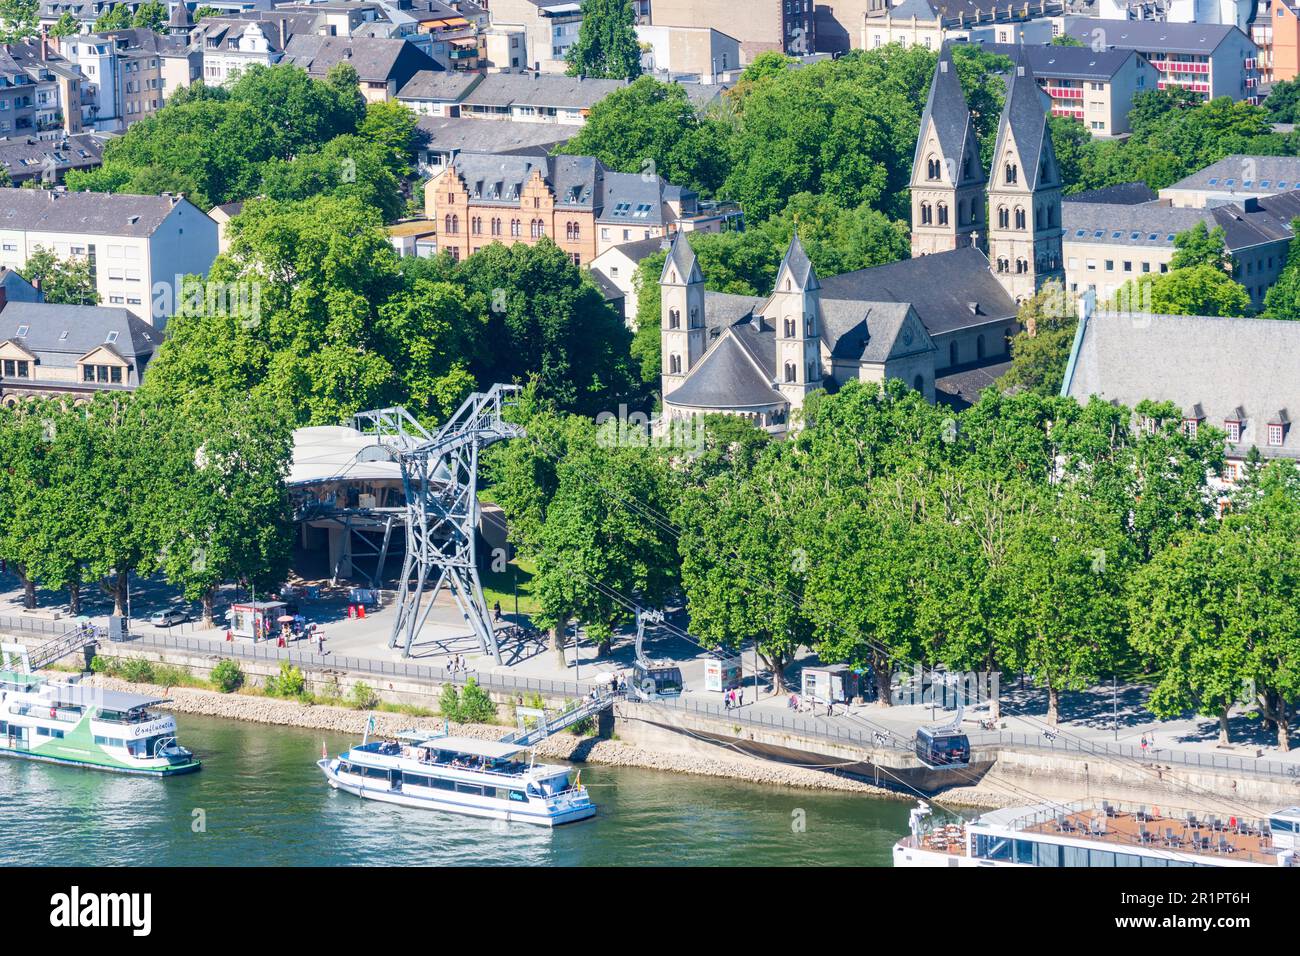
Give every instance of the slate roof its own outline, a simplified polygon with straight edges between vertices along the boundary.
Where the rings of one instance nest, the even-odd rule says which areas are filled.
[[[941,14],[943,18],[955,20],[963,15],[968,22],[979,18],[987,20],[999,15],[1005,21],[1009,6],[1006,0],[903,0],[899,4],[878,14],[868,13],[869,17],[886,13],[894,19],[909,19],[913,16],[922,21],[932,21]],[[1046,15],[1062,12],[1063,5],[1055,0],[1040,4],[1040,0],[1036,0],[1029,4],[1029,16],[1041,16],[1040,5],[1045,6]],[[1025,4],[1010,4],[1011,13],[1019,20]]]
[[[432,70],[421,70],[413,75],[403,86],[397,94],[398,100],[408,100],[457,102],[482,79],[481,75],[459,71]]]
[[[302,67],[314,75],[325,75],[335,65],[346,62],[355,68],[360,79],[369,82],[386,82],[399,76],[401,59],[405,58],[419,64],[411,73],[441,70],[441,66],[426,53],[404,39],[393,38],[324,36],[311,34],[294,34],[285,47],[285,62]]]
[[[500,73],[486,75],[462,101],[466,106],[508,107],[512,105],[577,109],[589,108],[614,91],[628,85],[626,80],[616,80],[572,77],[556,74]]]
[[[517,153],[527,151],[547,153],[554,147],[568,141],[577,131],[576,127],[557,124],[518,122],[507,120],[489,121],[469,118],[420,116],[417,122],[418,129],[428,137],[426,147],[441,152]]]
[[[755,353],[771,354],[774,362],[774,332],[759,332],[747,321],[724,333],[699,361],[688,379],[677,389],[665,396],[665,401],[678,406],[735,409],[767,406],[784,402],[784,397],[774,385],[772,372],[766,373],[755,364]],[[742,336],[757,340],[749,347],[743,342]],[[763,341],[765,337],[772,337],[772,342]]]
[[[1132,49],[1106,49],[1099,52],[1092,49],[1091,45],[1081,47],[1028,44],[998,44],[985,44],[981,47],[990,52],[1011,57],[1014,61],[1018,53],[1023,52],[1028,66],[1036,76],[1098,81],[1109,81],[1137,55]]]
[[[8,303],[0,313],[0,341],[13,341],[39,357],[43,366],[69,368],[75,366],[77,360],[99,346],[105,346],[138,367],[154,353],[161,340],[161,333],[126,309],[118,307],[89,306],[18,301]],[[29,329],[21,338],[17,333],[23,325]]]
[[[679,230],[672,239],[661,275],[661,283],[665,281],[670,265],[675,267],[681,282],[688,283],[692,281],[700,281],[700,272],[697,259],[684,233]],[[706,311],[710,300],[706,295]],[[749,299],[750,297],[734,297]]]
[[[1019,47],[1019,55],[1009,79],[1008,90],[1001,116],[993,156],[1001,158],[1008,136],[1013,140],[1019,154],[1024,183],[1030,190],[1039,186],[1040,164],[1045,150],[1050,151],[1047,114],[1043,107],[1042,94],[1025,57],[1024,47]]]
[[[1222,226],[1227,250],[1233,251],[1271,242],[1289,241],[1292,236],[1291,221],[1300,215],[1300,190],[1282,194],[1246,200],[1241,204],[1227,203],[1205,208],[1172,207],[1159,202],[1135,205],[1073,202],[1062,205],[1063,241],[1153,247],[1173,247],[1176,234],[1203,223],[1210,229]]]
[[[619,224],[630,224],[638,226],[659,226],[664,224],[664,203],[667,184],[659,177],[648,178],[639,173],[623,173],[604,170],[603,175],[603,190],[601,207],[598,213],[598,221]]]
[[[1147,20],[1111,20],[1095,18],[1080,18],[1070,23],[1065,33],[1089,45],[1093,42],[1094,31],[1101,30],[1105,45],[1115,48],[1154,52],[1209,54],[1218,48],[1232,33],[1241,33],[1234,24],[1182,23]]]
[[[0,167],[4,168],[14,182],[41,177],[48,163],[58,178],[69,169],[92,169],[102,164],[103,140],[91,134],[82,133],[55,140],[39,140],[32,137],[12,137],[0,138]]]
[[[619,244],[612,247],[622,253],[632,262],[639,263],[650,256],[664,249],[665,238],[661,237],[645,239]]]
[[[1181,190],[1203,190],[1262,195],[1300,188],[1300,156],[1262,156],[1233,154],[1165,188],[1170,191]]]
[[[559,156],[555,157],[474,153],[465,152],[457,155],[450,165],[464,180],[471,199],[477,203],[499,203],[517,208],[522,190],[534,171],[539,171],[554,191],[557,205],[593,209],[600,199],[598,188],[599,161],[593,157],[577,156]]]
[[[948,178],[950,169],[962,170],[966,150],[976,150],[971,117],[949,49],[945,43],[938,59],[921,119],[913,163],[914,177],[919,177],[927,132],[933,126],[938,139],[943,160],[951,160],[951,164],[945,163],[944,178]],[[960,182],[983,182],[985,178],[981,162],[971,162],[972,175]]]
[[[1230,454],[1244,455],[1253,444],[1267,457],[1300,458],[1300,430],[1294,424],[1285,431],[1282,447],[1267,445],[1267,425],[1284,414],[1293,421],[1300,410],[1300,323],[1260,319],[1187,316],[1134,316],[1122,313],[1096,313],[1087,320],[1063,392],[1084,402],[1092,395],[1132,407],[1144,399],[1174,402],[1186,415],[1199,404],[1207,424],[1219,427],[1245,411],[1241,444],[1229,447]]]
[[[814,268],[801,243],[796,229],[792,234],[791,240],[777,272],[779,278],[787,268],[796,288],[810,290],[820,289]]]
[[[15,187],[0,188],[0,229],[24,229],[42,231],[142,237],[151,235],[183,199],[179,197],[22,189]],[[191,206],[198,215],[203,214]]]
[[[1018,313],[1016,304],[990,270],[988,258],[977,248],[966,247],[959,249],[913,258],[822,279],[821,302],[836,299],[881,302],[911,303],[927,332],[932,336],[1001,319],[1014,320]]]
[[[1155,201],[1158,195],[1143,182],[1128,182],[1076,193],[1062,197],[1063,203],[1075,202],[1102,203],[1120,205],[1136,204]]]

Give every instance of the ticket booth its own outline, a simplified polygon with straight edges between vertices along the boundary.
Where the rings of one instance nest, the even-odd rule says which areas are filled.
[[[706,691],[725,692],[742,686],[742,668],[740,655],[724,654],[713,654],[706,659],[705,686]]]
[[[844,664],[819,667],[805,667],[802,672],[801,696],[806,699],[823,703],[848,703],[859,695],[859,683],[857,673]]]
[[[258,601],[232,604],[229,616],[229,629],[234,636],[250,638],[255,640],[279,634],[278,618],[286,613],[287,605],[280,601]]]

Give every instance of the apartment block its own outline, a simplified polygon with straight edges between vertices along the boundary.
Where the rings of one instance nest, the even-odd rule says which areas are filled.
[[[732,0],[652,0],[649,21],[650,25],[657,26],[712,28],[736,39],[740,43],[741,64],[750,62],[760,53],[774,51],[797,55],[811,54],[817,50],[817,26],[813,0],[750,0],[741,8]]]
[[[1053,27],[1050,18],[1064,13],[1063,0],[1040,0],[1017,4],[999,3],[994,0],[903,0],[895,6],[868,10],[859,27],[859,48],[871,49],[894,43],[937,50],[949,40],[1020,44],[1045,43],[1051,38]]]

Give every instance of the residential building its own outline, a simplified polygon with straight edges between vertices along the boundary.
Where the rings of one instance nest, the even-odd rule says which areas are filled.
[[[315,31],[316,15],[309,13],[286,14],[275,11],[253,11],[230,16],[206,17],[194,30],[191,41],[202,53],[202,79],[210,86],[222,85],[253,65],[272,66],[282,61],[291,37],[300,34],[311,34]]]
[[[443,117],[459,117],[461,102],[482,79],[481,75],[441,70],[424,70],[414,74],[399,90],[396,99],[420,116]]]
[[[1010,78],[989,172],[981,167],[972,119],[947,47],[940,54],[921,121],[911,180],[914,258],[832,277],[818,277],[795,235],[767,298],[706,292],[704,276],[683,232],[675,236],[660,279],[663,408],[669,420],[713,412],[740,415],[773,432],[782,433],[811,390],[837,388],[850,380],[901,379],[930,399],[961,406],[969,403],[977,383],[988,384],[1009,359],[1011,340],[1018,328],[1018,302],[1060,274],[1060,179],[1045,110],[1035,77],[1022,58]]]
[[[138,387],[146,368],[161,341],[161,333],[127,309],[115,307],[66,305],[24,301],[0,301],[0,404],[15,406],[28,397],[70,396],[79,405],[97,392],[131,390]]]
[[[347,63],[356,69],[362,93],[370,102],[395,100],[398,93],[417,73],[442,69],[429,55],[405,39],[354,37],[336,37],[301,34],[291,37],[285,48],[284,61],[304,68],[312,77],[324,79],[331,68],[340,63]]]
[[[1252,449],[1267,459],[1300,460],[1300,433],[1291,421],[1300,405],[1300,323],[1260,319],[1084,312],[1061,393],[1085,402],[1093,396],[1133,408],[1144,399],[1173,402],[1180,411],[1187,432],[1210,425],[1227,433],[1224,479],[1239,479]]]
[[[625,321],[635,331],[637,327],[636,319],[639,305],[634,279],[641,262],[657,252],[666,250],[672,244],[666,237],[639,240],[607,248],[592,260],[590,267],[591,272],[618,289],[624,301]]]
[[[521,25],[494,25],[481,33],[483,48],[481,66],[489,72],[527,68],[533,61],[530,57],[528,47],[529,32]]]
[[[566,58],[569,49],[578,38],[582,21],[581,4],[572,0],[491,0],[489,6],[492,30],[522,30],[525,36],[524,45],[528,58],[520,65],[545,73],[564,73],[568,66]]]
[[[671,76],[682,75],[699,76],[711,83],[719,72],[734,68],[742,63],[740,42],[736,37],[712,27],[701,27],[654,25],[638,25],[636,30],[637,37],[643,47],[642,70],[648,73],[665,73]]]
[[[1150,20],[1177,23],[1223,24],[1235,25],[1245,33],[1256,12],[1256,0],[1096,0],[1091,5],[1097,18],[1120,20]]]
[[[918,45],[937,50],[948,41],[961,40],[991,43],[1034,44],[1049,42],[1053,34],[1050,18],[1064,13],[1063,0],[1040,0],[1018,4],[1000,3],[995,0],[904,0],[895,6],[868,10],[859,25],[859,47],[871,50],[892,42],[906,46]]]
[[[85,129],[100,132],[120,132],[133,123],[156,113],[175,90],[188,85],[201,75],[202,53],[191,46],[185,36],[158,34],[151,30],[133,28],[96,34],[88,33],[62,38],[60,42],[62,54],[80,73],[80,122]]]
[[[30,180],[37,180],[46,185],[63,183],[65,173],[70,169],[87,170],[101,166],[104,140],[94,134],[82,133],[56,139],[37,139],[31,136],[10,138],[0,137],[0,167],[7,173],[12,184],[19,185]]]
[[[461,259],[494,242],[533,244],[547,236],[568,253],[575,263],[586,265],[611,246],[635,240],[661,237],[671,230],[719,232],[735,223],[740,211],[733,206],[720,208],[701,203],[695,193],[664,181],[660,176],[613,172],[594,157],[461,153],[425,186],[425,213],[437,226],[438,247]]]
[[[58,258],[85,257],[90,263],[101,305],[124,307],[140,318],[161,327],[174,311],[177,281],[186,275],[206,275],[218,250],[217,224],[182,196],[167,194],[156,196],[0,188],[0,265],[22,271],[29,256],[39,249],[51,250]]]
[[[1095,136],[1115,136],[1132,131],[1127,116],[1132,109],[1134,96],[1157,88],[1159,73],[1139,53],[1129,49],[1111,49],[1096,51],[1087,46],[1027,45],[992,44],[984,46],[989,51],[1013,57],[1022,49],[1028,63],[1042,88],[1050,98],[1051,114],[1077,119]]]
[[[486,153],[546,156],[570,138],[575,131],[569,126],[504,120],[488,123],[466,118],[420,116],[417,125],[424,138],[417,150],[417,164],[420,174],[429,176],[438,174],[460,153]]]
[[[649,21],[652,26],[711,28],[723,32],[739,41],[742,64],[750,62],[760,53],[774,51],[798,55],[812,53],[818,49],[813,0],[749,0],[741,11],[732,0],[652,0]]]
[[[5,51],[16,64],[25,70],[35,84],[34,101],[34,131],[38,139],[58,139],[82,132],[81,88],[84,79],[78,66],[59,53],[44,35],[37,38],[29,38],[6,46]]]
[[[230,245],[230,239],[227,227],[230,221],[241,212],[244,204],[241,200],[215,206],[208,211],[208,217],[217,225],[218,245],[218,253],[228,252]]]
[[[1300,157],[1233,154],[1159,191],[1159,196],[1174,206],[1198,208],[1225,202],[1241,202],[1248,198],[1261,198],[1300,189]]]
[[[1287,0],[1258,0],[1255,16],[1249,27],[1249,35],[1259,50],[1257,65],[1262,85],[1270,85],[1276,82],[1293,80],[1300,76],[1300,6]]]
[[[1235,100],[1259,101],[1258,48],[1246,34],[1233,24],[1176,23],[1146,20],[1131,21],[1078,18],[1069,21],[1063,32],[1090,47],[1097,45],[1110,49],[1137,50],[1158,72],[1157,89],[1176,87],[1192,91],[1207,99],[1228,96]]]
[[[1122,284],[1146,274],[1167,272],[1176,251],[1175,236],[1203,223],[1207,229],[1223,228],[1226,251],[1234,258],[1233,277],[1249,292],[1253,309],[1261,309],[1267,290],[1276,282],[1286,263],[1293,232],[1290,221],[1300,213],[1300,191],[1268,197],[1244,199],[1241,204],[1225,203],[1206,208],[1176,207],[1160,202],[1127,205],[1068,201],[1063,205],[1067,289],[1072,292],[1094,291],[1099,302],[1109,301]]]
[[[21,301],[26,302],[44,302],[44,294],[20,274],[14,270],[0,266],[0,309],[3,309],[4,303]]]
[[[607,95],[627,85],[626,81],[542,74],[534,72],[488,74],[467,93],[460,102],[460,116],[480,119],[508,119],[520,122],[553,123],[577,126],[583,125],[593,106]]]
[[[0,47],[0,137],[33,136],[36,126],[36,83],[25,68],[7,52]]]

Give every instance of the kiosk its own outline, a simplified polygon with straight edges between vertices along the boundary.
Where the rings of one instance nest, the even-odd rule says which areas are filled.
[[[286,611],[287,605],[280,601],[255,601],[232,604],[229,614],[229,629],[234,636],[250,638],[256,641],[264,637],[278,635],[280,627],[277,621]]]
[[[858,675],[844,663],[820,667],[805,667],[802,672],[801,685],[801,698],[824,703],[848,703],[858,696]]]
[[[724,653],[715,653],[706,660],[705,671],[705,691],[725,692],[742,686],[742,665],[740,656]]]

